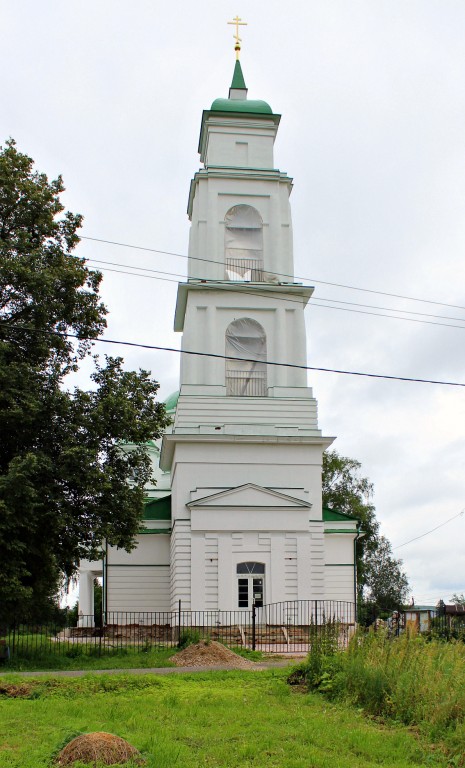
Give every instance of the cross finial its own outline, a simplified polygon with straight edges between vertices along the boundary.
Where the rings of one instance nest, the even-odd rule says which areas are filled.
[[[238,14],[232,21],[226,22],[230,25],[235,25],[236,29],[235,33],[233,36],[236,41],[235,45],[236,59],[239,60],[242,40],[239,36],[239,26],[245,26],[248,24],[242,21]]]

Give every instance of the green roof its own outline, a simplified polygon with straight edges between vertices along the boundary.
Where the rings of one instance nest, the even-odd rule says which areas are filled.
[[[164,404],[167,412],[174,411],[176,408],[180,392],[178,391],[174,391],[164,402]]]
[[[247,90],[241,67],[239,60],[236,59],[234,72],[232,81],[231,85],[231,89],[236,89]]]
[[[357,521],[357,518],[353,516],[325,507],[323,509],[323,519],[325,522],[334,521]]]
[[[143,520],[171,520],[171,494],[158,499],[149,500],[145,502]]]
[[[273,114],[271,107],[267,102],[260,100],[235,99],[216,98],[211,105],[211,111],[218,112],[252,113],[259,114]]]

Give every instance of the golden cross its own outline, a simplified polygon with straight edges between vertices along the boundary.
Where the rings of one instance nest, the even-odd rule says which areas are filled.
[[[241,47],[240,43],[243,42],[239,36],[239,26],[245,26],[248,24],[242,21],[238,14],[233,20],[226,23],[230,25],[235,25],[236,29],[235,33],[233,36],[236,41],[235,48],[236,54],[236,58],[239,59],[239,55],[240,53]]]

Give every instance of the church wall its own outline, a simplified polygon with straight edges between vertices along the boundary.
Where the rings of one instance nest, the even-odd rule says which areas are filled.
[[[107,612],[149,612],[170,611],[169,587],[170,579],[169,566],[149,567],[139,567],[135,566],[121,567],[109,565],[107,570],[108,592]],[[126,622],[120,616],[119,623],[131,623],[128,616]],[[108,615],[108,620],[111,624],[112,617]]]
[[[325,597],[329,600],[338,600],[354,602],[354,571],[353,566],[334,565],[326,567],[326,584]]]
[[[236,487],[249,482],[265,487],[282,488],[302,488],[306,490],[305,499],[313,506],[309,511],[309,518],[322,520],[321,483],[321,469],[322,455],[321,444],[293,444],[289,438],[283,446],[272,438],[267,442],[241,440],[235,441],[231,435],[231,442],[223,443],[212,440],[208,442],[177,443],[173,465],[173,489],[176,488],[176,495],[173,499],[173,516],[186,517],[186,505],[191,499],[191,492],[198,487],[211,487],[216,481],[223,487]]]
[[[297,599],[298,591],[297,558],[297,536],[292,533],[286,533],[284,540],[284,554],[286,565],[284,577],[284,600],[292,601]]]
[[[304,323],[303,302],[302,297],[282,294],[272,300],[271,294],[265,296],[259,295],[254,299],[247,293],[219,290],[210,290],[205,293],[190,292],[185,318],[182,349],[195,351],[204,348],[207,343],[212,354],[225,355],[225,332],[231,322],[242,317],[250,317],[261,324],[267,336],[267,360],[280,361],[295,365],[306,365],[305,327]],[[201,385],[207,389],[211,385],[225,387],[225,360],[190,356],[184,356],[181,383]],[[299,369],[269,366],[267,370],[268,387],[277,386],[307,388],[307,372]]]
[[[331,565],[341,563],[353,565],[354,561],[354,534],[351,533],[345,534],[330,533],[325,536],[326,562]]]
[[[167,534],[146,534],[138,536],[136,548],[129,553],[122,549],[110,547],[108,551],[106,574],[107,611],[112,612],[143,612],[166,611],[170,610],[170,536],[168,531]]]
[[[185,508],[173,523],[171,539],[171,550],[170,589],[171,603],[173,610],[177,609],[179,600],[181,600],[183,610],[191,610],[191,543],[190,520]]]
[[[287,434],[319,434],[317,422],[317,404],[314,398],[287,398],[278,404],[270,398],[243,398],[238,403],[238,398],[210,396],[203,395],[182,395],[179,401],[176,417],[176,434],[186,433],[191,434],[196,431],[200,434],[206,434],[214,431],[227,434],[231,432],[237,433],[236,425],[244,424],[250,429],[253,425],[256,429],[255,434],[266,434],[272,430],[276,435],[281,430]]]
[[[354,601],[354,534],[344,534],[330,533],[325,536],[326,560],[325,576],[326,586],[326,599]]]
[[[261,169],[273,169],[273,151],[275,128],[271,120],[268,127],[265,123],[256,127],[250,125],[250,121],[242,126],[238,125],[236,118],[234,130],[224,125],[214,125],[214,119],[210,118],[209,123],[208,142],[205,160],[205,165],[209,167],[213,166],[246,167]]]
[[[265,603],[277,603],[294,600],[324,599],[324,559],[321,544],[321,534],[302,532],[255,530],[243,531],[197,532],[192,534],[192,610],[237,610],[237,564],[245,561],[262,562],[265,566]]]
[[[130,552],[114,547],[109,547],[107,561],[108,565],[121,565],[126,566],[130,564],[139,566],[141,565],[162,564],[169,565],[170,550],[169,537],[169,529],[166,534],[143,534],[136,538],[136,547]]]
[[[189,261],[189,276],[203,279],[224,280],[224,266],[215,262],[224,262],[224,219],[228,210],[238,203],[253,206],[259,213],[263,222],[263,250],[264,266],[266,271],[279,273],[283,281],[290,280],[293,272],[291,211],[289,203],[290,179],[276,171],[267,176],[254,173],[238,176],[233,173],[209,171],[209,175],[196,174],[195,193],[192,211],[192,226],[193,234],[190,241],[189,256],[194,257],[198,256],[209,259],[211,263],[193,260]]]

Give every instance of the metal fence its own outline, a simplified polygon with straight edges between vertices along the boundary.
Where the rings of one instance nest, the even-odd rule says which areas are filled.
[[[304,653],[308,651],[313,638],[327,635],[342,648],[346,646],[355,629],[355,605],[349,602],[308,600],[276,603],[239,611],[196,611],[184,610],[180,602],[176,611],[166,612],[106,612],[96,621],[94,616],[62,617],[61,621],[41,624],[16,621],[7,626],[0,627],[0,658],[36,658],[53,654],[71,657],[85,654],[98,656],[111,654],[148,651],[152,648],[175,648],[187,640],[209,639],[218,641],[230,647],[261,651],[268,653]]]
[[[267,277],[264,271],[262,260],[256,259],[242,259],[230,257],[226,257],[225,262],[225,279],[235,281],[266,282]]]

